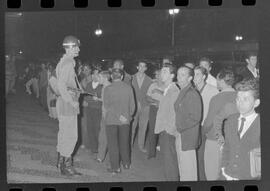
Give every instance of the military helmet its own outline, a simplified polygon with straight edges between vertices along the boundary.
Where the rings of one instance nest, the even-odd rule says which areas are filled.
[[[63,44],[62,44],[64,48],[67,47],[73,47],[78,46],[79,48],[80,44],[80,41],[77,37],[69,35],[70,36],[66,36],[63,41]]]

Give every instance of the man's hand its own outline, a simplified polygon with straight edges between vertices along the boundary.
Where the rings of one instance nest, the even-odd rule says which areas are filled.
[[[127,119],[122,115],[121,114],[119,119],[122,123],[126,123],[127,121]]]
[[[217,140],[219,145],[222,146],[224,145],[225,141],[223,136],[222,135],[218,137]]]

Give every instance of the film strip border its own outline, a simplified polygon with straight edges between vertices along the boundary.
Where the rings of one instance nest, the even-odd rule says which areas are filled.
[[[5,11],[26,11],[71,10],[81,10],[88,9],[92,10],[103,9],[109,10],[118,9],[142,9],[147,8],[161,9],[178,6],[180,7],[196,9],[197,8],[214,8],[218,7],[227,8],[239,8],[257,6],[256,0],[200,0],[202,1],[194,0],[120,0],[5,0],[3,1]],[[177,191],[191,191],[195,190],[224,191],[230,190],[257,191],[262,190],[258,185],[261,181],[238,181],[236,182],[199,182],[183,183],[175,182],[129,183],[109,183],[87,184],[70,184],[66,185],[62,184],[36,184],[28,185],[30,184],[18,185],[8,185],[8,189],[11,191],[23,191],[27,190],[46,191],[72,190],[81,191],[98,190],[107,191],[127,191],[125,190],[156,191],[170,190]]]
[[[195,8],[199,6],[200,8],[203,7],[205,8],[210,7],[216,7],[223,6],[221,7],[244,6],[256,6],[256,0],[206,0],[202,1],[192,0],[167,0],[167,2],[159,0],[132,0],[134,1],[128,0],[64,0],[66,1],[60,0],[29,0],[25,1],[21,0],[6,0],[6,7],[9,9],[28,9],[29,5],[34,6],[37,8],[46,9],[60,9],[64,7],[67,8],[75,8],[79,9],[88,8],[92,8],[96,9],[103,8],[147,8],[152,7],[157,8],[161,8],[165,6],[170,6],[189,7]]]

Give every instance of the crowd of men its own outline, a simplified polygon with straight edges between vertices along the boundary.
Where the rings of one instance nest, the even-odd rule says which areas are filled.
[[[101,163],[109,156],[110,166],[107,171],[113,174],[121,173],[122,169],[127,170],[132,166],[131,155],[136,137],[139,150],[147,155],[148,160],[155,158],[157,149],[161,152],[165,181],[224,180],[235,180],[256,179],[260,178],[260,170],[257,165],[260,161],[260,121],[258,107],[260,103],[257,62],[257,53],[249,53],[246,59],[247,65],[234,70],[227,68],[220,69],[215,79],[211,74],[212,62],[209,58],[203,57],[196,63],[186,63],[176,69],[173,63],[164,63],[162,67],[155,70],[155,78],[151,79],[146,73],[147,69],[147,63],[144,59],[137,62],[137,72],[133,75],[129,75],[125,70],[124,60],[118,59],[113,62],[113,67],[104,72],[87,64],[82,65],[75,71],[76,61],[73,59],[79,55],[80,40],[73,36],[67,36],[62,43],[65,51],[55,69],[49,64],[47,71],[44,63],[39,74],[30,68],[28,73],[34,73],[27,77],[26,90],[30,95],[29,84],[33,85],[37,97],[40,97],[42,105],[46,103],[51,117],[57,118],[59,122],[59,127],[57,148],[58,156],[57,166],[62,174],[68,176],[82,175],[75,170],[72,161],[72,155],[79,136],[81,137],[81,147],[90,150],[92,154],[96,156],[96,161]],[[80,124],[80,132],[78,136],[78,124]]]

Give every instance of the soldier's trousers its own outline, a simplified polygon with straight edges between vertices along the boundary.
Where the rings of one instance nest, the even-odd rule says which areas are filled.
[[[77,120],[77,115],[73,115],[75,116],[58,116],[59,124],[59,128],[57,146],[57,150],[62,156],[66,157],[70,157],[74,150],[75,146],[77,142],[78,137]]]

